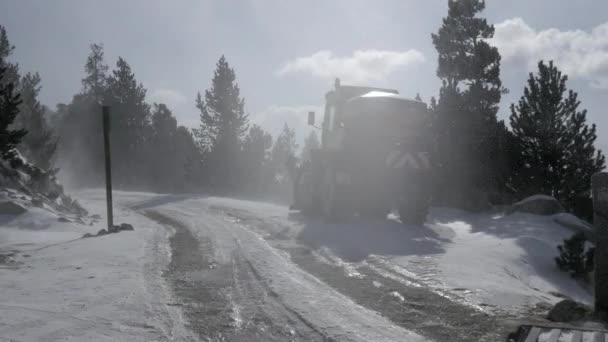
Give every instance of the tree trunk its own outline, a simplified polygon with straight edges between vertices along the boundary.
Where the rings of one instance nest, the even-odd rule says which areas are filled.
[[[595,309],[598,314],[604,317],[608,317],[608,172],[602,172],[593,175],[591,180],[594,212],[594,220],[596,243],[594,261],[595,259],[595,274],[594,278],[595,298]]]

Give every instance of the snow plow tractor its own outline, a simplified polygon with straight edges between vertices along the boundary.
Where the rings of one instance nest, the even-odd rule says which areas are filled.
[[[336,80],[335,89],[327,93],[324,117],[321,129],[322,135],[320,148],[310,151],[310,160],[303,162],[295,176],[293,209],[299,210],[306,215],[323,216],[331,220],[343,219],[354,215],[386,218],[390,211],[397,209],[402,222],[420,224],[426,220],[430,199],[430,167],[429,152],[431,144],[426,103],[401,97],[396,90],[342,85]],[[308,124],[314,126],[314,112],[310,112]]]

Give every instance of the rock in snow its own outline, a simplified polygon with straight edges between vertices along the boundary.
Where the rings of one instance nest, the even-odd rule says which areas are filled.
[[[118,233],[122,231],[132,231],[135,229],[134,228],[131,224],[123,223],[120,225],[115,225],[108,230],[104,229],[99,230],[97,234],[95,235],[88,233],[84,234],[81,238],[97,237],[106,235],[111,234]]]
[[[26,210],[25,208],[11,201],[4,201],[0,202],[0,215],[18,215],[23,213],[27,211]]]
[[[134,227],[130,224],[126,223],[122,223],[120,226],[120,230],[123,231],[133,231],[134,229]]]
[[[534,214],[539,215],[552,215],[565,212],[565,210],[558,200],[553,197],[545,195],[533,195],[518,202],[512,205],[510,209],[509,208],[509,213],[517,212],[521,212]]]
[[[569,299],[565,299],[557,303],[549,312],[547,317],[550,321],[557,322],[570,322],[580,320],[585,318],[592,310],[587,306]]]

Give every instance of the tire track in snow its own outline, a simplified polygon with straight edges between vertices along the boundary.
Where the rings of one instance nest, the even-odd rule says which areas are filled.
[[[241,244],[241,249],[252,263],[254,268],[259,271],[262,278],[271,281],[271,288],[280,294],[285,305],[291,309],[329,337],[338,341],[426,341],[426,339],[387,320],[377,312],[360,305],[345,293],[340,291],[323,281],[317,275],[299,267],[299,263],[293,263],[288,249],[275,249],[259,235],[247,227],[247,221],[236,220],[225,213],[220,213],[228,224],[221,228],[231,231],[238,236],[241,241],[248,241]]]
[[[230,310],[230,305],[221,290],[230,284],[225,281],[230,278],[217,274],[225,270],[214,269],[208,258],[208,254],[202,254],[202,248],[211,246],[207,241],[199,242],[186,227],[179,222],[157,211],[148,210],[144,212],[145,216],[174,230],[174,234],[170,237],[171,261],[164,275],[170,282],[176,299],[175,305],[181,307],[188,321],[189,328],[199,335],[201,339],[209,341],[225,341],[224,331],[228,328],[231,321]],[[205,275],[206,280],[204,283],[194,278],[197,272]]]
[[[437,270],[426,269],[422,278],[408,276],[406,269],[395,269],[382,258],[376,257],[369,258],[361,262],[346,262],[338,257],[320,243],[320,245],[306,245],[293,240],[288,233],[278,239],[274,233],[277,223],[270,218],[264,219],[251,213],[228,209],[227,215],[237,219],[240,225],[264,236],[268,243],[279,250],[287,251],[291,260],[303,270],[314,276],[360,305],[378,312],[396,324],[437,341],[456,341],[503,340],[509,328],[500,322],[499,318],[495,317],[476,305],[468,303],[438,288],[429,287],[428,282],[440,287],[432,277]],[[424,268],[426,260],[418,260],[418,266]]]
[[[146,216],[163,224],[171,226],[176,231],[171,240],[171,246],[174,253],[169,270],[166,275],[172,281],[174,290],[189,321],[190,328],[197,332],[202,339],[216,341],[245,341],[253,339],[262,341],[331,341],[300,316],[285,306],[274,292],[268,288],[253,266],[242,254],[239,248],[234,248],[228,264],[215,263],[212,259],[213,246],[210,240],[202,240],[194,236],[187,226],[171,217],[156,211],[147,211]],[[240,242],[233,236],[234,247],[238,247]]]
[[[316,335],[317,339],[327,341],[331,341],[331,339],[326,336],[320,331],[311,323],[296,311],[287,306],[282,302],[280,300],[276,300],[276,304],[280,305],[282,310],[285,310],[292,315],[309,329],[313,333]],[[253,276],[256,280],[256,283],[263,287],[265,292],[267,296],[278,297],[278,294],[271,289],[265,282],[261,276],[250,261],[244,258],[245,263]],[[242,250],[242,246],[240,241],[237,237],[233,235],[235,242]],[[308,341],[313,336],[308,336],[307,339]],[[290,321],[295,321],[292,317]]]

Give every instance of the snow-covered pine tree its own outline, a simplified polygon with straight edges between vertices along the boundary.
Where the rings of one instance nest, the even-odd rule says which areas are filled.
[[[16,155],[16,147],[27,132],[22,129],[12,129],[10,127],[19,112],[19,106],[21,103],[20,95],[14,93],[14,84],[2,82],[5,74],[7,71],[7,67],[0,67],[0,157],[6,161],[13,162]],[[0,56],[0,65],[2,65],[2,56]]]
[[[574,278],[586,278],[591,271],[593,271],[594,265],[594,247],[588,248],[585,245],[587,240],[584,233],[580,232],[575,234],[570,238],[564,240],[563,244],[558,246],[559,256],[554,258],[557,266],[561,271],[567,272]]]
[[[41,80],[38,73],[28,73],[21,78],[20,86],[22,103],[20,107],[20,111],[15,121],[15,126],[24,129],[29,133],[22,140],[18,148],[29,161],[38,167],[44,170],[51,170],[53,165],[53,160],[57,146],[57,139],[48,124],[45,116],[46,111],[43,105],[39,102],[38,97],[41,88],[40,84]]]
[[[10,44],[5,28],[0,24],[0,158],[9,161],[15,161],[16,150],[15,149],[27,132],[22,129],[15,129],[12,125],[19,111],[19,106],[21,102],[20,94],[16,93],[16,85],[18,82],[18,69],[17,65],[8,61],[8,58],[12,53],[14,46]]]

